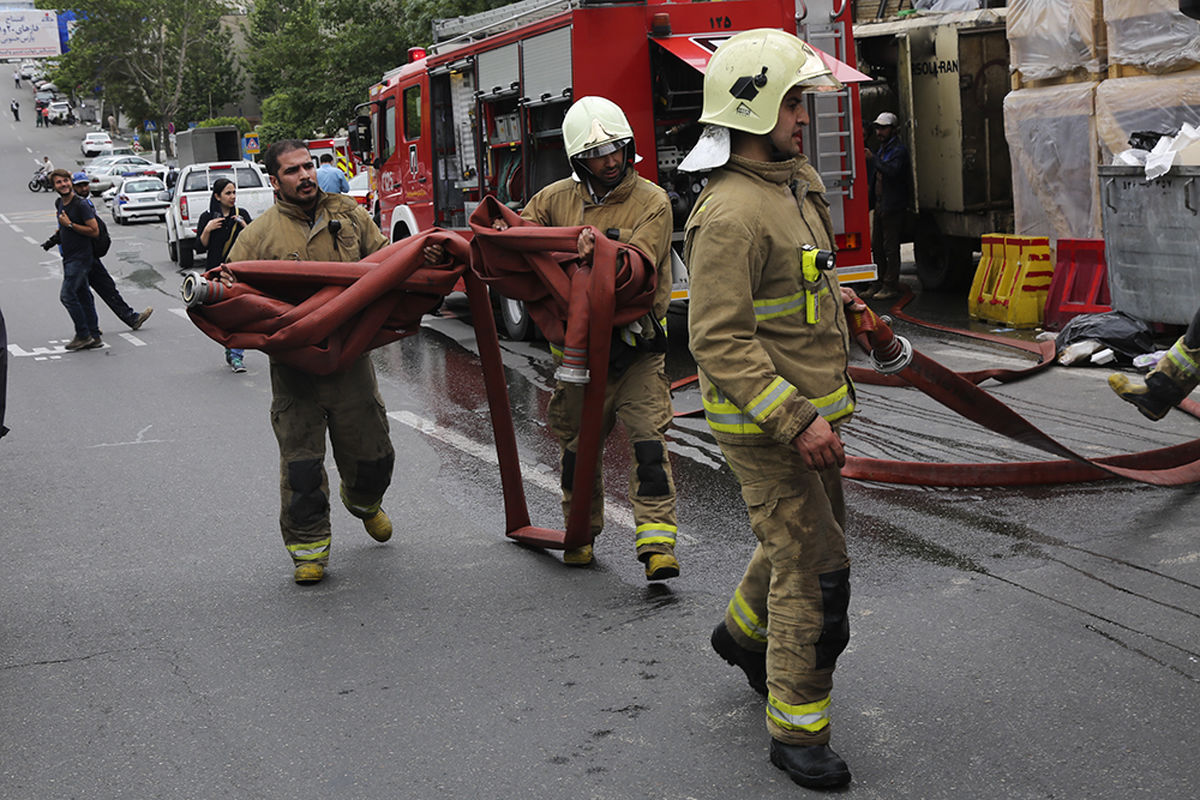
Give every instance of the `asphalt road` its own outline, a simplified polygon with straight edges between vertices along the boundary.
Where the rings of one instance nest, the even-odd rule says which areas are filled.
[[[0,122],[0,297],[10,341],[8,436],[0,442],[0,523],[6,556],[0,563],[0,796],[13,800],[56,798],[698,798],[777,798],[806,794],[768,763],[762,702],[707,644],[753,545],[738,490],[702,423],[684,418],[670,436],[680,501],[682,577],[650,587],[633,558],[625,489],[628,458],[615,446],[606,461],[610,521],[594,569],[564,569],[557,557],[506,541],[482,382],[461,297],[419,335],[374,352],[399,461],[385,504],[398,530],[391,543],[378,546],[340,506],[334,509],[335,544],[329,578],[312,589],[295,586],[277,531],[277,454],[267,415],[270,393],[265,357],[251,351],[245,375],[229,373],[220,350],[185,318],[161,223],[110,227],[115,245],[105,261],[131,305],[157,309],[143,329],[131,334],[104,308],[105,349],[65,354],[72,327],[58,300],[60,261],[36,246],[53,230],[52,197],[25,189],[36,155],[73,167],[85,128],[38,130],[30,123]],[[850,798],[1191,798],[1200,782],[1194,732],[1200,701],[1200,549],[1195,488],[1165,489],[1115,481],[1065,487],[945,489],[848,483],[848,540],[853,561],[852,640],[835,676],[833,744],[853,769]],[[1073,447],[1098,456],[1177,443],[1196,436],[1196,425],[1175,416],[1153,426],[1107,392],[1103,371],[1056,369],[1033,380],[987,389]],[[945,412],[911,390],[864,387],[845,441],[852,454],[956,462],[1042,458]],[[542,421],[552,372],[544,344],[505,343],[504,353],[533,523],[557,526],[555,449]],[[958,370],[1020,364],[1023,357],[990,345],[900,325],[922,351]],[[915,313],[963,325],[961,299],[920,297]],[[682,318],[674,317],[671,377],[689,374]]]

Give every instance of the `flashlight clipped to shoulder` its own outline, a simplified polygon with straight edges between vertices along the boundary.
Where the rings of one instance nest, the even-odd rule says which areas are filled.
[[[801,245],[801,255],[802,275],[807,285],[814,285],[819,279],[821,272],[831,270],[835,267],[836,257],[834,251],[821,249],[809,244]],[[810,289],[806,292],[805,305],[806,322],[811,324],[819,321],[818,300],[818,290]]]

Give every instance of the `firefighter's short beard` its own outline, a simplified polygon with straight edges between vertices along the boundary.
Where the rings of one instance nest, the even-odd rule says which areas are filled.
[[[597,188],[602,188],[607,192],[619,184],[625,178],[630,167],[630,163],[628,160],[624,161],[620,172],[616,178],[610,183],[605,181],[595,174],[590,171],[584,164],[582,159],[574,159],[573,165],[578,175],[582,178],[586,178],[590,184]]]

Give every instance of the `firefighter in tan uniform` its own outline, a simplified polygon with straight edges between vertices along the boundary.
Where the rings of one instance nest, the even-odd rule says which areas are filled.
[[[270,415],[280,450],[281,530],[286,549],[293,560],[295,582],[308,585],[322,580],[332,547],[328,479],[324,465],[327,430],[341,479],[340,498],[351,514],[361,519],[368,534],[379,543],[390,539],[393,524],[380,506],[392,475],[394,456],[386,415],[370,358],[365,354],[344,371],[322,377],[271,359],[270,369],[273,397]],[[273,144],[263,156],[277,199],[275,205],[245,228],[230,252],[229,261],[272,260],[359,261],[388,243],[365,211],[350,196],[322,193],[317,186],[311,157],[301,140],[286,140]],[[226,267],[221,280],[230,284],[236,277]]]
[[[657,265],[657,285],[653,313],[614,333],[603,416],[603,438],[607,438],[618,418],[625,426],[633,451],[629,482],[630,499],[634,509],[636,553],[650,581],[676,577],[681,569],[673,551],[676,537],[675,489],[664,436],[673,416],[665,370],[666,318],[672,283],[670,252],[673,213],[665,190],[638,175],[633,166],[636,157],[632,129],[620,108],[607,99],[588,95],[575,102],[565,115],[562,130],[573,175],[539,190],[521,213],[523,217],[540,225],[562,227],[591,225],[611,238],[638,248]],[[548,423],[560,442],[564,517],[569,513],[585,385],[559,380],[548,407]],[[593,488],[591,528],[594,537],[603,527],[603,482],[598,468]],[[564,562],[575,566],[591,563],[594,550],[590,544],[564,552]],[[587,229],[579,236],[578,253],[582,261],[589,262],[594,249],[593,234]]]
[[[854,392],[847,373],[849,334],[843,307],[866,308],[850,289],[841,289],[832,270],[822,270],[816,250],[833,248],[831,220],[820,177],[800,153],[803,127],[808,122],[804,92],[839,85],[816,53],[799,39],[782,31],[763,29],[735,35],[715,51],[705,75],[702,121],[709,125],[681,168],[691,172],[713,169],[687,223],[684,257],[690,274],[690,346],[697,363],[707,420],[740,484],[758,546],[711,641],[720,656],[744,670],[752,686],[765,695],[771,760],[797,783],[812,788],[837,787],[851,781],[846,763],[830,748],[830,697],[835,661],[848,642],[849,563],[843,530],[845,518],[840,472],[845,457],[836,429],[853,412]]]

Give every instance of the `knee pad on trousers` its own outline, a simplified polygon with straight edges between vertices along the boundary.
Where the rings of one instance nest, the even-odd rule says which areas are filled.
[[[563,491],[570,491],[573,489],[576,458],[576,452],[564,449],[561,460],[561,487]]]
[[[821,574],[818,578],[822,596],[823,615],[821,635],[815,644],[815,669],[834,668],[838,657],[848,644],[849,638],[848,606],[850,598],[849,567],[833,572]]]
[[[664,465],[665,455],[665,449],[662,442],[652,440],[633,443],[634,453],[637,464],[636,474],[639,486],[637,492],[637,496],[667,496],[670,492],[670,486]]]
[[[328,512],[328,499],[322,491],[322,461],[316,458],[289,462],[287,466],[287,480],[292,493],[287,510],[288,515],[296,525],[303,527],[319,522]]]
[[[382,497],[390,484],[392,474],[394,466],[394,453],[373,461],[361,460],[357,462],[355,486],[351,487],[356,494],[376,498]]]

